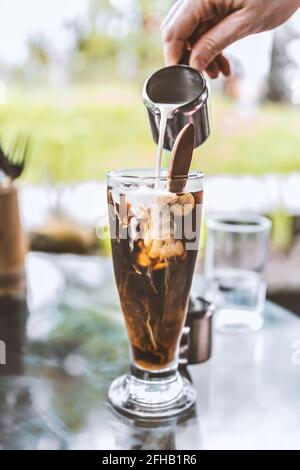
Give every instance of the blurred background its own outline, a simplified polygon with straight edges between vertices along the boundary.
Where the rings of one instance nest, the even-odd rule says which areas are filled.
[[[21,183],[20,197],[24,226],[30,237],[31,249],[44,251],[88,253],[97,250],[108,254],[108,240],[94,240],[94,226],[98,224],[98,234],[106,224],[105,176],[109,170],[121,167],[154,166],[155,150],[141,98],[141,87],[147,75],[163,65],[159,25],[173,1],[169,0],[47,0],[41,2],[37,0],[1,0],[0,5],[0,136],[3,147],[7,148],[15,135],[21,132],[30,135],[32,142],[32,154]],[[212,113],[213,131],[209,140],[195,152],[194,167],[203,170],[207,176],[206,210],[247,211],[267,214],[273,221],[272,246],[269,267],[270,296],[295,310],[300,310],[298,295],[300,280],[300,74],[300,14],[296,13],[285,25],[274,31],[247,38],[229,48],[227,53],[233,67],[230,79],[220,79],[212,83]]]

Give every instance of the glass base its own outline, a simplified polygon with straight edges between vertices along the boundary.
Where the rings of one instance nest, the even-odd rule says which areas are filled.
[[[110,404],[120,413],[130,418],[160,419],[178,416],[187,413],[195,402],[196,398],[196,392],[189,381],[185,378],[181,376],[177,370],[165,373],[157,373],[145,372],[132,367],[132,374],[124,375],[114,380],[110,387],[108,397]]]
[[[216,311],[215,328],[218,332],[225,333],[247,333],[257,331],[262,327],[263,323],[263,318],[261,312],[257,311],[252,311],[240,309],[221,309]]]

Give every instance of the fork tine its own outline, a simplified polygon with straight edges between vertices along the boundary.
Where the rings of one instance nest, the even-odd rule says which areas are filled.
[[[24,136],[24,146],[23,159],[22,164],[24,168],[26,164],[28,159],[30,148],[30,139],[28,135],[26,136]]]
[[[20,135],[20,143],[18,148],[17,159],[17,164],[19,165],[23,164],[22,163],[24,152],[25,141],[25,137],[24,135]]]
[[[19,134],[16,151],[15,160],[16,165],[20,165],[22,161],[23,157],[24,149],[24,135],[20,134]]]
[[[21,166],[24,158],[24,153],[26,142],[26,137],[23,135],[21,135],[20,138],[20,144],[18,149],[19,151],[17,157],[18,157],[17,164]]]
[[[19,134],[13,139],[12,143],[10,147],[9,155],[9,159],[14,165],[16,162],[16,158],[19,145],[20,138],[20,134]]]

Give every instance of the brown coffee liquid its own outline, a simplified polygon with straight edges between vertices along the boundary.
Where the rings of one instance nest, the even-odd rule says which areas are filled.
[[[119,202],[114,201],[112,188],[108,188],[108,194],[110,226],[116,228],[117,237],[112,237],[111,243],[115,277],[129,337],[131,344],[134,363],[137,367],[148,370],[161,370],[170,367],[175,362],[180,337],[185,320],[188,301],[197,254],[197,248],[188,249],[189,236],[185,238],[188,231],[200,234],[200,215],[202,200],[202,191],[188,194],[188,198],[184,199],[183,195],[173,195],[174,200],[178,197],[178,202],[171,204],[171,229],[170,234],[158,239],[149,236],[150,227],[153,235],[153,221],[149,221],[145,215],[135,222],[146,227],[143,237],[133,236],[130,230],[132,208],[130,204],[126,202],[127,217],[120,217],[120,207]],[[186,224],[187,215],[179,212],[185,199],[191,203],[185,235],[178,239],[175,227]],[[124,234],[124,228],[127,237],[122,239],[120,233]]]

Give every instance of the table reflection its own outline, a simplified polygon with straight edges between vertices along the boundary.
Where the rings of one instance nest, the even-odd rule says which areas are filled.
[[[29,257],[29,268],[28,303],[23,299],[0,299],[0,340],[6,343],[6,365],[0,365],[0,449],[152,449],[156,450],[235,448],[299,448],[300,437],[299,366],[292,363],[293,344],[299,337],[299,318],[271,304],[267,304],[264,328],[255,335],[214,335],[213,356],[208,362],[193,366],[181,365],[181,372],[193,382],[198,394],[197,405],[192,414],[182,419],[147,424],[126,419],[112,412],[107,402],[107,392],[112,379],[128,370],[128,344],[114,286],[110,260],[99,258],[61,258],[35,254]],[[45,272],[55,281],[43,294],[38,287]]]
[[[193,443],[198,449],[201,441],[198,435],[198,423],[195,406],[188,415],[180,419],[177,418],[162,420],[158,422],[148,422],[128,419],[112,411],[113,420],[112,424],[115,434],[115,449],[138,450],[176,450],[183,447],[179,446],[180,435],[185,428],[192,426],[194,431],[193,436]],[[184,445],[189,445],[186,441]]]

